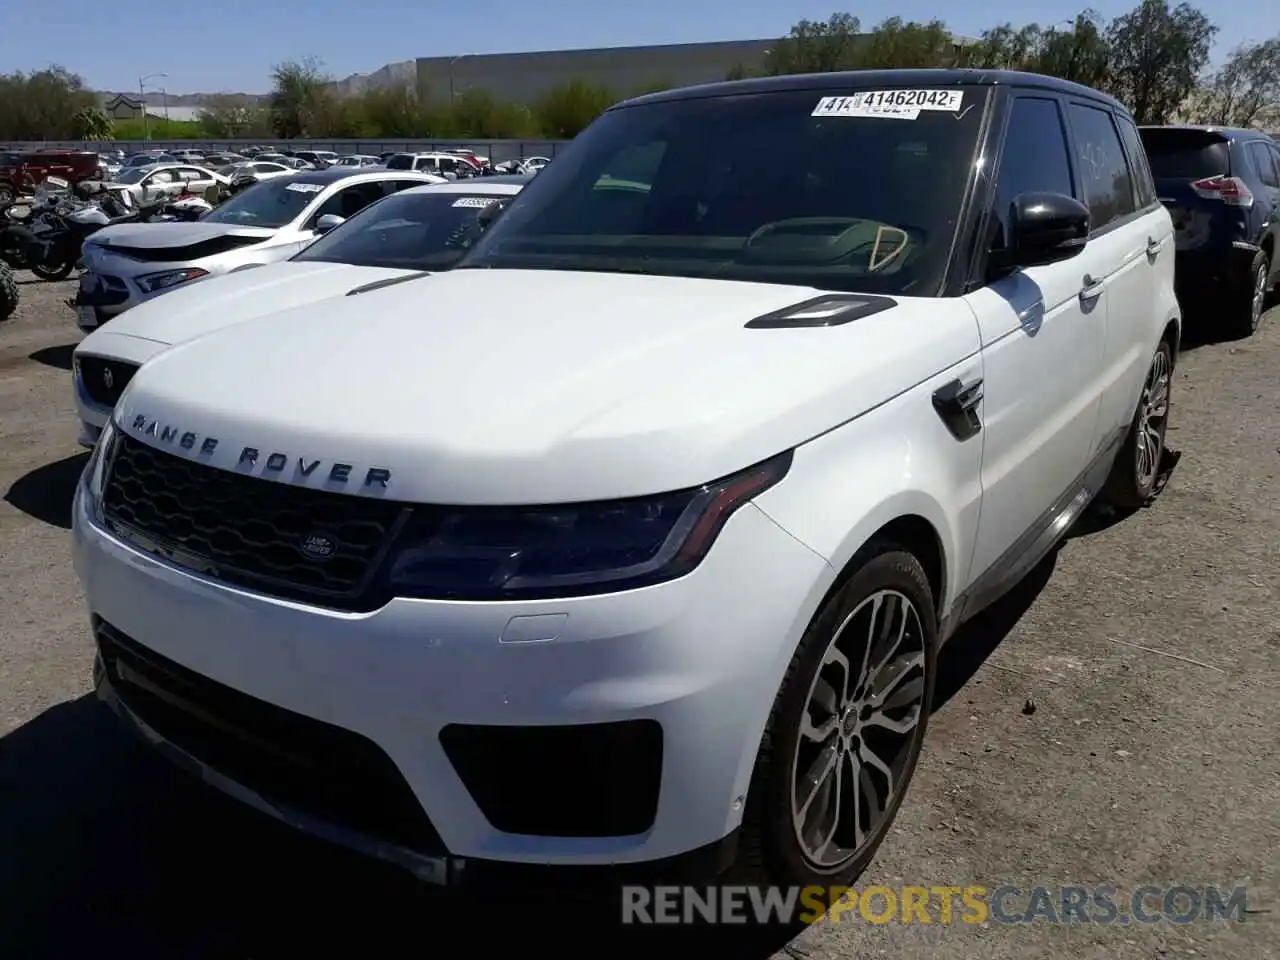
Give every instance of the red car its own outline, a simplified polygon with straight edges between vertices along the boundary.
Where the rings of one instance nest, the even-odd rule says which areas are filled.
[[[25,193],[31,193],[40,182],[49,177],[58,177],[72,184],[87,180],[96,179],[99,175],[99,158],[96,153],[85,151],[57,150],[39,150],[35,151],[0,151],[0,202],[5,202]]]

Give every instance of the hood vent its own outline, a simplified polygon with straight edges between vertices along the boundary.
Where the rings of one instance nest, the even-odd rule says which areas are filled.
[[[783,329],[839,326],[895,307],[897,303],[891,298],[871,295],[836,294],[820,296],[758,317],[745,324],[748,329]]]
[[[262,243],[267,238],[256,236],[223,235],[184,246],[136,247],[111,243],[107,241],[94,244],[107,252],[143,262],[175,262],[196,260],[216,255],[240,248]]]
[[[346,296],[357,295],[408,281],[430,276],[430,272],[423,271],[411,274],[407,276],[389,278],[373,282],[354,288],[347,292]]]

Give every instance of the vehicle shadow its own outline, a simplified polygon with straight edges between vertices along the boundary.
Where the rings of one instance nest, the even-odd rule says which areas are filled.
[[[74,343],[43,348],[32,353],[27,358],[44,365],[70,371],[73,366],[73,352],[78,344]]]
[[[479,953],[528,952],[541,947],[558,956],[652,957],[660,951],[694,950],[723,960],[765,960],[795,936],[800,929],[654,927],[622,924],[620,908],[539,897],[536,891],[512,888],[484,896],[439,892],[394,869],[304,836],[226,798],[174,768],[132,738],[91,694],[52,708],[0,740],[0,950],[1,955],[33,960],[91,954],[107,944],[127,944],[130,957],[219,958],[332,955],[347,948],[378,956],[427,937],[434,944],[470,942]]]
[[[1020,581],[997,601],[960,627],[940,653],[937,682],[934,693],[933,710],[938,710],[963,689],[1030,608],[1048,583],[1056,566],[1059,548],[1055,548]]]
[[[1246,335],[1224,330],[1221,316],[1223,308],[1221,301],[1217,302],[1206,300],[1188,300],[1183,303],[1183,329],[1179,352],[1189,352],[1204,346],[1240,342],[1250,338]],[[1269,319],[1265,313],[1280,308],[1280,293],[1272,292],[1264,303],[1264,325]]]
[[[42,466],[15,480],[3,499],[20,511],[42,522],[69,530],[72,524],[72,506],[75,490],[89,456],[87,451]]]

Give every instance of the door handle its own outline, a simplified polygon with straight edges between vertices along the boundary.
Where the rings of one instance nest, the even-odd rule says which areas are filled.
[[[1102,295],[1104,288],[1104,281],[1100,280],[1095,280],[1091,275],[1087,274],[1083,277],[1082,288],[1079,294],[1079,298],[1082,303],[1089,303],[1097,299]]]
[[[1154,259],[1158,256],[1162,248],[1162,242],[1152,238],[1148,238],[1146,246],[1146,253],[1149,258]]]
[[[983,379],[978,378],[966,383],[954,379],[935,391],[932,396],[932,404],[947,428],[957,440],[966,440],[978,434],[983,429],[977,409],[983,399]]]

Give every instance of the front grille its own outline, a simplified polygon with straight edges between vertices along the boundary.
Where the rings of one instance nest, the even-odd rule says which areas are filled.
[[[119,536],[178,565],[223,581],[281,597],[355,611],[370,600],[368,588],[406,510],[400,503],[310,489],[221,470],[152,447],[133,438],[118,434],[103,492],[103,514],[109,528]],[[302,545],[317,536],[330,541],[327,556],[316,559],[303,552]]]
[[[113,408],[138,368],[136,364],[90,356],[76,358],[81,381],[87,395],[96,403],[103,406]]]
[[[663,731],[658,721],[645,719],[561,726],[489,726],[454,724],[444,727],[439,736],[443,749],[474,801],[494,828],[508,833],[556,837],[607,837],[636,835],[651,829],[656,819],[663,765]]]
[[[441,839],[393,761],[373,742],[351,731],[289,711],[217,683],[147,649],[97,617],[94,629],[103,668],[121,702],[156,733],[209,767],[269,800],[283,803],[320,820],[429,855],[445,852]]]

